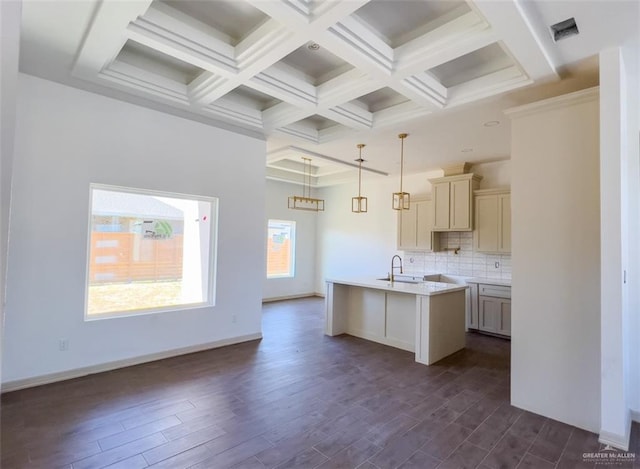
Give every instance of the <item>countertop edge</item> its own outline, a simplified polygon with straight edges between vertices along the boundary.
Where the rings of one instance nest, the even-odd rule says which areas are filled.
[[[465,281],[468,283],[493,285],[500,286],[506,286],[511,287],[511,280],[494,279],[473,277]]]
[[[382,280],[370,279],[341,279],[327,278],[324,282],[388,291],[397,293],[410,294],[420,296],[432,296],[460,291],[463,291],[469,288],[468,285],[443,283],[441,282],[423,282],[415,284],[411,283],[394,282],[394,283]],[[435,288],[435,290],[429,290],[429,288]]]

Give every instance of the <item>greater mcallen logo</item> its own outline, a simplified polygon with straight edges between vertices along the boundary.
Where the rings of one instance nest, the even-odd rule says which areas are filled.
[[[606,445],[604,448],[597,452],[586,452],[582,454],[584,462],[593,463],[597,465],[620,465],[631,462],[634,462],[636,458],[636,454],[632,452],[622,452],[617,450],[610,445]]]

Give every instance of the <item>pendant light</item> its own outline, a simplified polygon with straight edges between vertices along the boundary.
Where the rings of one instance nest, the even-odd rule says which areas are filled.
[[[409,210],[410,206],[410,194],[406,192],[403,192],[403,155],[404,139],[409,135],[406,133],[402,133],[397,136],[401,139],[401,157],[400,180],[400,192],[393,192],[392,208],[395,210]]]
[[[288,209],[314,211],[324,211],[324,200],[311,197],[311,158],[302,157],[304,167],[303,184],[303,196],[296,196],[296,195],[288,197]]]
[[[359,162],[358,177],[358,196],[352,198],[352,213],[367,213],[367,198],[361,196],[361,178],[362,164],[365,160],[362,157],[362,148],[365,147],[365,144],[358,144],[357,147],[359,150],[359,158],[354,161]]]

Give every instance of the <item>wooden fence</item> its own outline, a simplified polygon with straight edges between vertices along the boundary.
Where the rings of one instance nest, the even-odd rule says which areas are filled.
[[[175,235],[168,239],[146,239],[142,235],[134,233],[104,232],[91,232],[90,264],[89,271],[91,284],[158,280],[175,280],[182,279],[183,235]]]

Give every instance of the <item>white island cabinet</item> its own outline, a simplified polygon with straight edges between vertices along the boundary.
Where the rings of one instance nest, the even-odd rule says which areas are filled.
[[[325,299],[326,315],[325,333],[330,336],[345,334],[351,335],[405,350],[415,352],[416,362],[429,365],[465,347],[465,291],[468,286],[434,282],[406,283],[362,278],[357,279],[327,279],[327,291]]]

